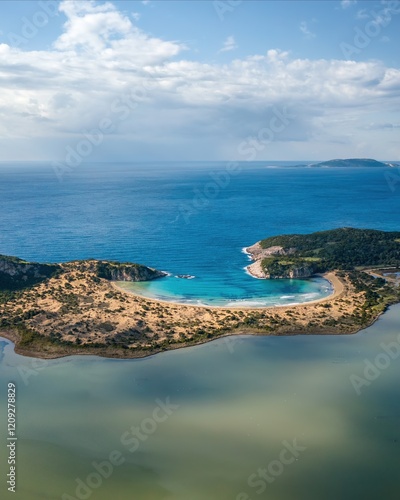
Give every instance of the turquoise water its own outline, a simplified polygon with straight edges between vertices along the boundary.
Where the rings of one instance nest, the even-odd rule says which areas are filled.
[[[238,337],[218,340],[201,346],[161,354],[141,360],[109,360],[88,356],[40,362],[16,355],[10,342],[1,342],[0,383],[3,401],[7,382],[14,381],[17,387],[18,435],[18,489],[16,494],[6,493],[4,472],[5,424],[3,405],[1,410],[0,441],[3,445],[0,484],[1,498],[24,500],[60,500],[65,492],[74,499],[78,479],[96,485],[88,498],[95,500],[237,500],[247,499],[308,500],[398,500],[398,461],[400,450],[400,356],[385,363],[383,344],[400,353],[400,306],[395,306],[372,327],[353,336]],[[107,462],[114,451],[125,461],[114,467],[110,476],[96,483],[94,464]],[[382,367],[357,393],[350,377],[364,377],[365,360]],[[174,406],[163,421],[152,425],[152,416],[160,401],[167,403]],[[285,465],[277,463],[286,442],[299,449],[297,456],[284,454]],[[142,438],[136,443],[130,442],[132,426],[139,427]],[[264,469],[273,481],[260,480],[259,471]],[[111,470],[103,464],[106,474]]]
[[[178,163],[134,164],[93,164],[79,167],[59,182],[50,165],[0,164],[0,254],[16,255],[29,260],[60,261],[93,257],[143,263],[171,273],[171,278],[137,286],[137,290],[149,296],[192,303],[222,304],[255,305],[301,302],[330,294],[327,282],[319,280],[274,282],[254,279],[245,273],[244,268],[249,262],[242,249],[265,237],[283,233],[308,232],[346,226],[397,230],[400,210],[400,196],[396,190],[392,191],[385,176],[390,170],[357,168],[347,169],[320,169],[281,167],[277,164],[255,163],[241,163],[233,174],[228,174],[228,163]],[[192,280],[177,279],[172,276],[186,274],[197,276]]]
[[[75,498],[95,500],[339,500],[398,500],[398,478],[400,398],[400,355],[389,359],[384,347],[400,352],[400,306],[394,306],[369,329],[352,336],[235,337],[138,360],[109,360],[88,356],[41,362],[14,354],[12,343],[0,339],[0,433],[1,453],[0,497],[21,500],[70,500]],[[195,280],[170,279],[139,285],[144,293],[187,301],[256,301],[296,300],[310,293],[326,293],[324,281],[260,281],[247,276],[243,269],[248,262],[241,249],[262,238],[279,233],[307,232],[345,226],[399,230],[400,190],[391,190],[381,169],[323,169],[265,168],[266,164],[243,164],[239,173],[201,207],[192,200],[210,187],[209,183],[226,168],[226,163],[192,164],[90,165],[76,169],[60,183],[48,165],[0,165],[0,253],[41,261],[60,261],[91,257],[141,262],[177,274],[195,274]],[[10,380],[17,385],[17,494],[6,492],[6,431],[5,394]],[[168,415],[161,409],[168,399],[173,406]],[[141,438],[132,439],[138,427]],[[288,445],[296,454],[287,455]]]
[[[307,280],[282,280],[275,282],[260,280],[250,277],[243,279],[231,272],[232,276],[222,279],[217,276],[204,278],[182,279],[172,276],[157,280],[139,283],[119,282],[118,285],[129,292],[156,299],[186,304],[237,307],[245,306],[258,307],[280,305],[286,305],[314,300],[330,295],[333,291],[332,287],[329,282],[322,278],[314,278]]]

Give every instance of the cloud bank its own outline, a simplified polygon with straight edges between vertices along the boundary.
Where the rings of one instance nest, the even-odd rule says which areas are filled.
[[[224,64],[197,62],[187,57],[188,47],[178,41],[161,39],[145,33],[111,3],[100,3],[92,1],[64,1],[59,4],[60,13],[66,18],[62,33],[48,50],[32,51],[0,44],[0,154],[5,159],[19,159],[16,145],[25,144],[25,159],[45,159],[62,158],[67,146],[106,119],[112,122],[107,139],[93,160],[109,155],[110,159],[241,159],[238,145],[257,134],[271,119],[274,109],[290,108],[293,119],[260,154],[259,159],[322,159],[326,157],[359,154],[395,160],[399,155],[394,126],[377,131],[365,126],[369,123],[397,123],[400,100],[400,70],[389,67],[378,61],[292,59],[291,54],[275,48]],[[235,46],[234,37],[228,37],[223,50],[228,51]]]

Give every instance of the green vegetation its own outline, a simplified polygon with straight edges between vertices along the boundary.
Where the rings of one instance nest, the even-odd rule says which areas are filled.
[[[165,275],[166,274],[139,264],[124,262],[126,263],[113,262],[99,261],[97,264],[97,274],[99,278],[116,281],[145,281],[157,278]]]
[[[15,257],[0,255],[0,303],[9,300],[13,297],[13,292],[31,287],[59,274],[72,265],[74,268],[82,273],[93,271],[96,275],[91,278],[97,283],[100,283],[100,278],[118,281],[145,281],[164,276],[165,273],[137,264],[89,260],[85,261],[77,261],[63,265],[53,264],[45,264],[28,262]],[[66,288],[72,289],[72,285],[67,284]],[[81,277],[86,276],[81,273]]]
[[[248,333],[281,335],[297,333],[352,333],[371,324],[389,305],[400,301],[400,288],[397,276],[387,277],[387,270],[400,267],[400,232],[387,232],[345,228],[306,235],[286,235],[269,238],[260,242],[262,248],[279,247],[279,254],[268,255],[263,261],[264,266],[273,274],[283,278],[290,269],[296,277],[313,273],[335,270],[343,285],[343,291],[328,301],[308,306],[253,310],[201,308],[163,304],[120,292],[108,281],[117,279],[137,281],[162,276],[161,272],[136,264],[99,261],[94,260],[70,262],[58,265],[28,263],[17,258],[0,257],[0,272],[3,280],[0,284],[0,329],[18,338],[17,346],[24,352],[44,354],[48,356],[92,352],[106,356],[132,357],[199,343],[231,333]],[[376,267],[381,268],[382,277],[377,277]]]
[[[0,304],[5,303],[16,298],[16,292],[13,292],[9,290],[3,290],[5,291],[0,290]]]
[[[300,273],[304,275],[310,275],[315,272],[316,266],[311,265],[307,258],[293,257],[289,259],[286,257],[281,258],[271,257],[263,259],[262,263],[263,269],[271,275],[271,277],[278,276],[286,276],[290,274],[288,273],[295,272]]]
[[[263,259],[262,264],[264,269],[268,272],[279,275],[290,270],[302,268],[308,268],[312,273],[334,270],[351,270],[361,266],[367,267],[382,266],[400,266],[400,232],[389,232],[349,228],[342,228],[303,235],[295,234],[278,236],[265,239],[260,242],[261,247],[265,249],[274,246],[283,247],[287,255],[277,255]]]
[[[389,305],[400,302],[400,288],[392,286],[382,278],[375,278],[368,273],[357,271],[352,271],[347,274],[356,292],[364,292],[364,301],[354,313],[352,320],[362,326],[366,326],[381,313],[385,311]]]
[[[55,264],[50,264],[30,263],[18,258],[0,255],[0,292],[10,292],[30,287],[47,279],[55,275],[60,270],[60,266]],[[5,298],[7,294],[1,294],[0,301]]]

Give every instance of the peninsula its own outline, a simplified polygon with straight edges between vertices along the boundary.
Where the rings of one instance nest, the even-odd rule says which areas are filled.
[[[400,266],[400,232],[386,232],[374,230],[366,230],[350,228],[342,228],[333,230],[317,232],[310,234],[293,234],[271,237],[260,241],[244,250],[255,262],[247,268],[250,273],[256,277],[278,279],[296,278],[301,279],[308,278],[317,273],[323,273],[336,270],[352,270],[356,268],[379,266]]]
[[[198,344],[223,336],[237,334],[279,335],[298,334],[350,334],[368,326],[390,305],[400,301],[398,273],[400,268],[400,232],[388,232],[344,228],[307,235],[286,235],[269,238],[249,247],[247,251],[255,262],[248,267],[250,272],[264,279],[307,278],[319,272],[334,285],[335,294],[320,300],[296,305],[271,307],[262,309],[195,306],[163,302],[134,295],[118,287],[117,281],[141,281],[162,278],[166,273],[138,264],[91,260],[54,264],[30,263],[14,257],[0,256],[0,335],[14,341],[17,353],[44,358],[48,358],[79,354],[93,354],[118,358],[140,357],[171,349]]]

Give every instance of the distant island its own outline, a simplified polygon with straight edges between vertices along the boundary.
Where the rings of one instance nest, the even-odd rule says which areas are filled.
[[[247,252],[254,261],[249,267],[249,272],[263,279],[307,278],[319,272],[334,285],[334,294],[324,299],[297,305],[269,307],[261,309],[194,306],[163,302],[134,295],[119,288],[116,281],[143,281],[161,278],[167,273],[139,264],[88,260],[56,264],[31,263],[14,257],[0,256],[0,335],[14,341],[17,352],[31,356],[49,358],[78,354],[97,354],[102,356],[123,358],[140,357],[171,349],[198,344],[223,336],[237,334],[277,335],[298,334],[350,334],[368,326],[390,305],[400,301],[399,275],[400,271],[400,233],[345,228],[302,235],[283,235],[265,239],[247,248]]]
[[[307,164],[300,164],[295,166],[300,167],[325,168],[335,168],[339,167],[343,168],[360,167],[368,167],[389,168],[387,167],[395,168],[400,166],[400,164],[383,162],[374,159],[356,158],[349,159],[334,159],[322,162],[313,163]]]

